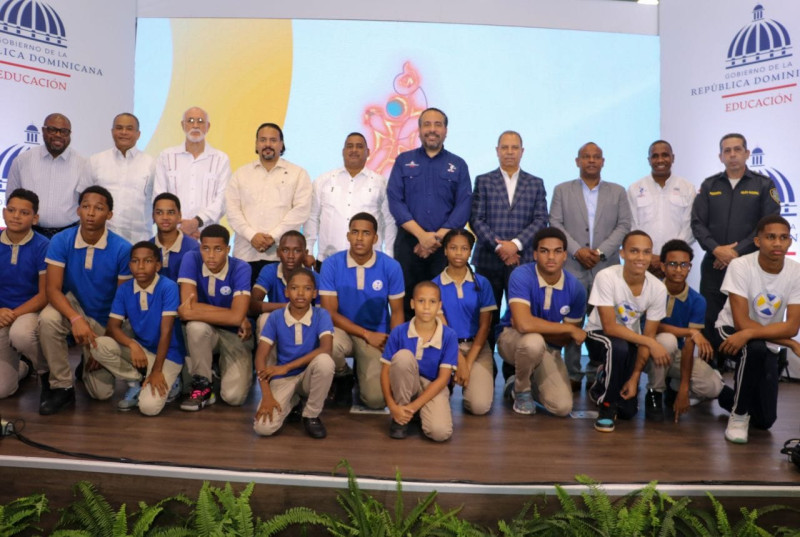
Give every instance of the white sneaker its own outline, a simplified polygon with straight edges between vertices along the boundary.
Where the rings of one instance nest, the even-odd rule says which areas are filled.
[[[730,442],[740,444],[744,444],[748,442],[749,414],[740,415],[733,413],[731,413],[725,433],[725,438]]]

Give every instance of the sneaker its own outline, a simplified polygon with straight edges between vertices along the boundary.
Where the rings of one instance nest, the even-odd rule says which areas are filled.
[[[181,395],[182,389],[182,383],[180,374],[176,379],[171,388],[168,394],[166,401],[168,404],[174,401]]]
[[[615,424],[617,411],[617,407],[616,403],[603,402],[605,403],[600,404],[598,416],[595,422],[594,426],[597,431],[604,432],[613,432],[615,428]]]
[[[138,407],[138,400],[141,390],[141,383],[137,382],[128,382],[128,388],[123,397],[123,399],[118,402],[117,407],[119,411],[128,411],[134,408]]]
[[[513,401],[515,393],[514,394],[515,379],[515,375],[510,375],[506,380],[504,387],[503,394],[503,398],[506,400]]]
[[[39,411],[40,415],[52,415],[74,404],[75,398],[74,386],[67,388],[51,388],[46,391],[43,388],[43,397],[40,403]]]
[[[605,376],[604,365],[602,364],[597,367],[594,381],[591,386],[587,391],[587,395],[592,403],[597,404],[600,397],[605,390]]]
[[[180,406],[181,410],[190,411],[198,411],[207,406],[215,404],[215,395],[212,390],[211,383],[209,380],[202,377],[195,376],[192,385],[192,390],[189,396],[183,400]]]
[[[535,405],[532,396],[531,391],[524,391],[519,393],[515,394],[514,399],[513,410],[517,413],[525,415],[530,415],[535,414]]]
[[[393,420],[392,420],[390,425],[389,434],[390,438],[395,439],[405,439],[408,434],[408,424],[401,425],[401,424]]]
[[[740,444],[744,444],[748,442],[749,414],[740,415],[732,413],[729,418],[728,424],[725,433],[725,438],[730,442]]]
[[[646,420],[657,422],[663,422],[665,418],[663,404],[663,394],[651,389],[647,391],[645,398],[645,416]]]

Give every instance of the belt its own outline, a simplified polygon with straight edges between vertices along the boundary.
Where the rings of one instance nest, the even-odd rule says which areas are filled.
[[[459,338],[458,341],[459,344],[466,343],[471,343],[474,341],[474,337],[472,338]]]

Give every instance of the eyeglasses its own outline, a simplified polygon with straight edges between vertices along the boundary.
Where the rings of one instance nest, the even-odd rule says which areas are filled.
[[[206,123],[206,120],[203,118],[188,118],[184,120],[190,124],[195,124],[202,125]]]
[[[676,262],[672,261],[674,262],[668,262],[667,261],[666,266],[670,268],[675,269],[679,267],[682,269],[688,270],[692,267],[692,263],[690,262]]]
[[[61,128],[50,126],[43,126],[42,131],[52,135],[59,134],[65,137],[71,135],[71,130],[67,128]]]

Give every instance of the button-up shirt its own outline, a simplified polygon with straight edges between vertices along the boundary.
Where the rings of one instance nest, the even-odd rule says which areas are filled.
[[[87,160],[68,147],[61,154],[54,158],[43,144],[21,154],[14,159],[10,168],[7,182],[6,201],[13,190],[23,188],[33,191],[38,195],[40,201],[39,210],[39,225],[46,228],[55,228],[68,226],[77,220],[78,197],[80,192],[90,184],[91,170]]]
[[[225,198],[225,190],[231,175],[230,162],[226,154],[212,147],[206,142],[204,151],[196,158],[185,149],[185,144],[166,149],[160,154],[156,162],[155,178],[153,194],[155,196],[164,192],[172,193],[180,199],[183,218],[189,219],[199,215],[205,226],[219,222],[223,215]]]
[[[260,260],[278,261],[277,248],[281,235],[290,230],[299,230],[308,218],[311,206],[312,188],[310,178],[306,170],[281,158],[269,172],[258,160],[244,165],[234,173],[226,192],[226,201],[228,221],[235,232],[233,256],[249,262]],[[259,252],[249,243],[253,236],[258,232],[268,234],[276,241],[266,252]]]
[[[632,184],[628,189],[628,197],[633,218],[632,229],[639,229],[648,233],[653,241],[653,254],[658,255],[665,242],[672,239],[680,239],[690,244],[695,241],[691,229],[691,216],[692,206],[696,193],[696,187],[684,179],[673,174],[666,181],[663,188],[649,175]]]
[[[360,212],[366,212],[373,215],[378,222],[378,236],[383,245],[377,244],[375,248],[393,257],[393,248],[396,231],[394,219],[390,213],[386,192],[387,180],[375,171],[365,168],[353,177],[344,167],[324,173],[314,181],[310,216],[304,227],[309,252],[313,251],[314,245],[318,242],[318,253],[317,258],[321,261],[340,251],[348,249],[347,233],[349,229],[349,221],[352,216]]]
[[[92,184],[103,186],[109,190],[114,200],[113,218],[107,221],[108,228],[133,243],[147,240],[152,234],[152,224],[151,209],[154,174],[154,159],[149,155],[140,151],[135,147],[128,149],[124,156],[118,148],[114,147],[90,157]]]

